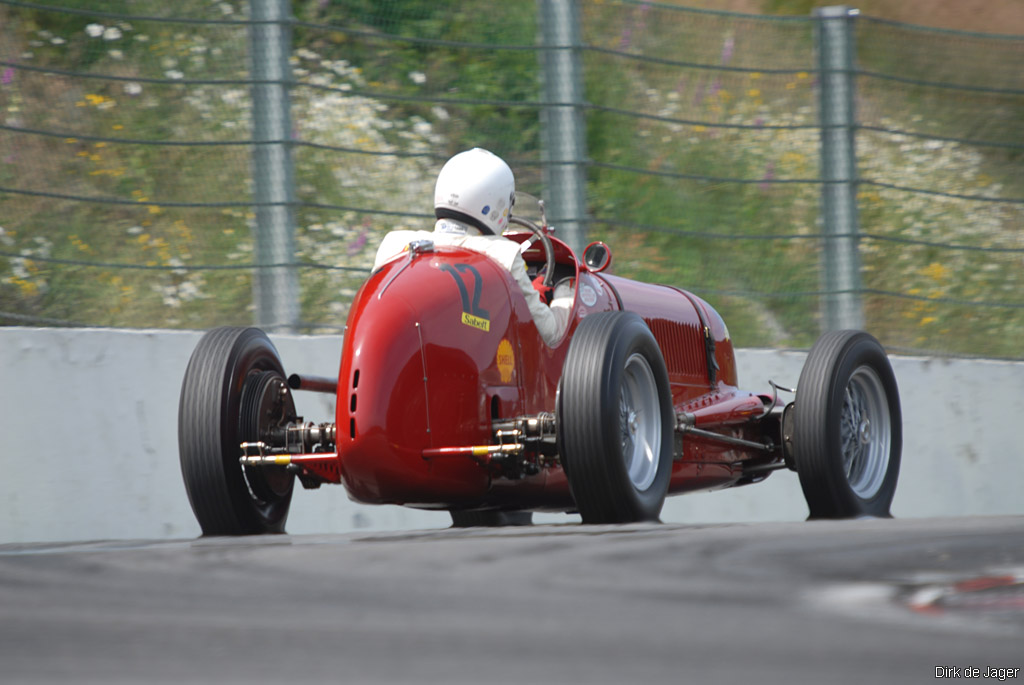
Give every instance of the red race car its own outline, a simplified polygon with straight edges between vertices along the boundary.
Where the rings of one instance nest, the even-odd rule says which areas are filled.
[[[781,469],[796,470],[812,517],[887,516],[896,486],[901,453],[901,414],[896,380],[883,347],[865,331],[826,332],[811,349],[795,391],[774,385],[757,393],[739,389],[732,341],[721,317],[706,301],[680,288],[642,283],[606,273],[612,254],[602,242],[587,246],[580,261],[567,245],[554,237],[544,221],[516,217],[510,238],[523,244],[523,255],[539,287],[570,314],[559,342],[551,348],[541,339],[522,293],[508,272],[479,252],[420,240],[369,276],[351,304],[337,378],[286,374],[271,340],[257,328],[219,328],[206,333],[193,353],[184,377],[179,406],[179,449],[184,480],[192,508],[206,536],[283,532],[296,477],[307,489],[340,482],[354,501],[450,511],[456,526],[529,523],[532,511],[578,512],[585,524],[657,520],[666,495],[756,483]],[[334,421],[308,422],[295,414],[293,392],[327,392],[337,398]],[[779,391],[796,394],[793,402],[780,401]]]

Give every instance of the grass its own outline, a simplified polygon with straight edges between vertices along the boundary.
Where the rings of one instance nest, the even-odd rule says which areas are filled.
[[[101,325],[203,328],[252,321],[250,270],[184,270],[189,265],[245,266],[253,257],[249,148],[242,146],[141,145],[109,139],[230,142],[250,137],[248,89],[244,86],[182,85],[177,80],[195,78],[245,79],[248,44],[245,28],[99,20],[0,7],[2,40],[27,64],[116,75],[123,81],[5,72],[0,101],[7,125],[56,131],[56,137],[4,132],[0,138],[0,182],[5,186],[121,200],[124,204],[85,203],[11,194],[0,195],[0,248],[21,257],[0,258],[0,312]],[[610,243],[619,275],[676,285],[696,291],[722,312],[738,346],[808,346],[820,327],[818,132],[814,129],[816,96],[809,22],[756,20],[605,1],[585,5],[585,42],[602,50],[584,54],[587,109],[588,189],[592,236]],[[471,145],[487,146],[514,161],[523,188],[539,188],[539,57],[531,51],[471,50],[460,42],[531,44],[535,34],[534,4],[517,4],[500,15],[481,0],[447,13],[435,3],[333,3],[295,2],[296,16],[325,26],[296,29],[292,64],[297,79],[292,114],[296,138],[316,146],[295,147],[298,259],[340,269],[300,269],[301,320],[333,330],[343,325],[350,300],[384,230],[429,225],[429,221],[375,212],[430,214],[433,178],[445,155]],[[859,192],[864,287],[874,292],[863,300],[869,329],[894,347],[1013,357],[1024,323],[1019,273],[1021,205],[910,193],[867,182]],[[1024,198],[1019,151],[861,130],[857,137],[862,179],[961,194]],[[904,87],[861,78],[861,120],[888,128],[954,136],[965,127],[985,139],[1019,140],[1020,96],[993,93],[965,104],[961,92]],[[862,35],[862,61],[872,70],[893,69],[903,53],[916,54],[914,68],[927,75],[929,63],[949,63],[941,47],[888,31],[888,42]],[[45,263],[45,259],[141,265],[145,270]],[[446,46],[384,40],[378,32],[454,42]],[[208,4],[193,0],[179,7],[188,16],[210,16]],[[170,203],[241,202],[239,207],[171,207]],[[161,5],[131,3],[137,14],[161,14]],[[245,2],[222,3],[241,17]],[[976,60],[963,76],[976,79]],[[786,5],[803,15],[807,3]]]

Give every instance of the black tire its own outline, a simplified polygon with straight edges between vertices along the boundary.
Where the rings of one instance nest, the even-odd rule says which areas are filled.
[[[452,528],[485,527],[526,526],[532,525],[532,512],[526,511],[469,511],[451,510],[450,512],[453,523]]]
[[[191,356],[183,381],[179,406],[178,441],[183,478],[190,503],[205,536],[283,533],[293,491],[294,477],[281,467],[242,467],[239,462],[242,442],[264,439],[269,428],[295,419],[294,405],[277,351],[264,332],[255,328],[221,327],[205,333]]]
[[[801,485],[812,518],[850,518],[864,516],[888,517],[897,484],[902,448],[902,422],[897,383],[891,365],[881,344],[867,332],[847,330],[825,333],[811,349],[800,376],[793,414],[793,454]]]
[[[673,458],[674,415],[666,366],[655,338],[643,320],[633,312],[603,312],[588,316],[580,323],[574,335],[563,368],[556,411],[562,464],[583,523],[622,523],[658,520],[668,488]]]

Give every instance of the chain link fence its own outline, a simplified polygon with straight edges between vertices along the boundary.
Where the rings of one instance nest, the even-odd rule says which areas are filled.
[[[572,165],[585,179],[584,216],[575,208],[550,207],[559,227],[576,224],[612,246],[617,274],[687,287],[719,307],[740,346],[808,346],[826,323],[832,296],[853,291],[866,327],[897,351],[1022,358],[1024,223],[1024,38],[939,31],[862,17],[853,18],[853,113],[855,231],[841,234],[857,251],[859,283],[839,286],[821,264],[829,235],[821,218],[827,180],[820,163],[823,140],[837,125],[821,123],[819,96],[824,73],[815,54],[816,18],[753,16],[623,0],[588,0],[577,5],[581,99],[568,105],[563,95],[575,86],[550,82],[552,56],[567,47],[551,40],[545,3],[292,0],[289,21],[288,72],[283,79],[251,62],[250,37],[271,22],[252,18],[249,1],[110,0],[99,12],[82,0],[53,5],[0,0],[0,324],[200,328],[257,321],[257,273],[288,272],[295,280],[292,326],[308,332],[339,332],[383,232],[431,225],[433,178],[448,155],[478,144],[508,159],[522,191],[563,198],[556,169]],[[268,208],[286,209],[295,228],[284,258],[260,251],[257,217]],[[288,94],[287,137],[254,120],[253,96],[277,85]],[[551,123],[567,106],[581,123],[575,160],[553,157]],[[280,166],[270,152],[286,152],[285,200],[260,185]]]

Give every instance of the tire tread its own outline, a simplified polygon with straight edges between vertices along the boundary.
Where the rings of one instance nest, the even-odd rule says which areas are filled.
[[[672,458],[671,422],[665,420],[672,410],[665,365],[656,341],[641,318],[634,313],[617,311],[594,314],[584,319],[575,333],[562,372],[558,421],[564,466],[576,504],[584,523],[618,523],[657,519],[667,490]],[[658,384],[662,407],[663,430],[660,474],[647,493],[637,494],[629,481],[623,464],[608,449],[618,442],[618,422],[609,422],[606,417],[618,414],[618,384],[623,369],[615,369],[615,360],[625,355],[623,348],[633,344],[628,336],[647,335],[643,344],[649,348],[648,360]],[[632,328],[643,326],[642,334]]]
[[[794,456],[801,485],[812,518],[843,518],[864,515],[887,516],[895,487],[895,479],[871,501],[864,501],[853,492],[841,471],[838,435],[829,430],[829,421],[841,408],[841,399],[837,397],[836,376],[846,366],[851,355],[872,356],[879,354],[884,362],[878,369],[889,396],[892,430],[890,449],[890,468],[898,471],[901,447],[901,417],[894,375],[882,347],[874,337],[864,331],[840,330],[827,332],[820,337],[809,353],[798,382],[793,436]]]
[[[220,327],[207,332],[201,339],[192,354],[184,377],[179,401],[178,432],[180,465],[190,503],[204,535],[240,535],[284,531],[284,517],[279,521],[266,521],[252,505],[241,470],[230,451],[237,438],[237,417],[227,416],[227,410],[233,369],[229,368],[241,350],[251,344],[265,342],[273,356],[272,362],[281,370],[276,350],[260,329],[249,327]]]

